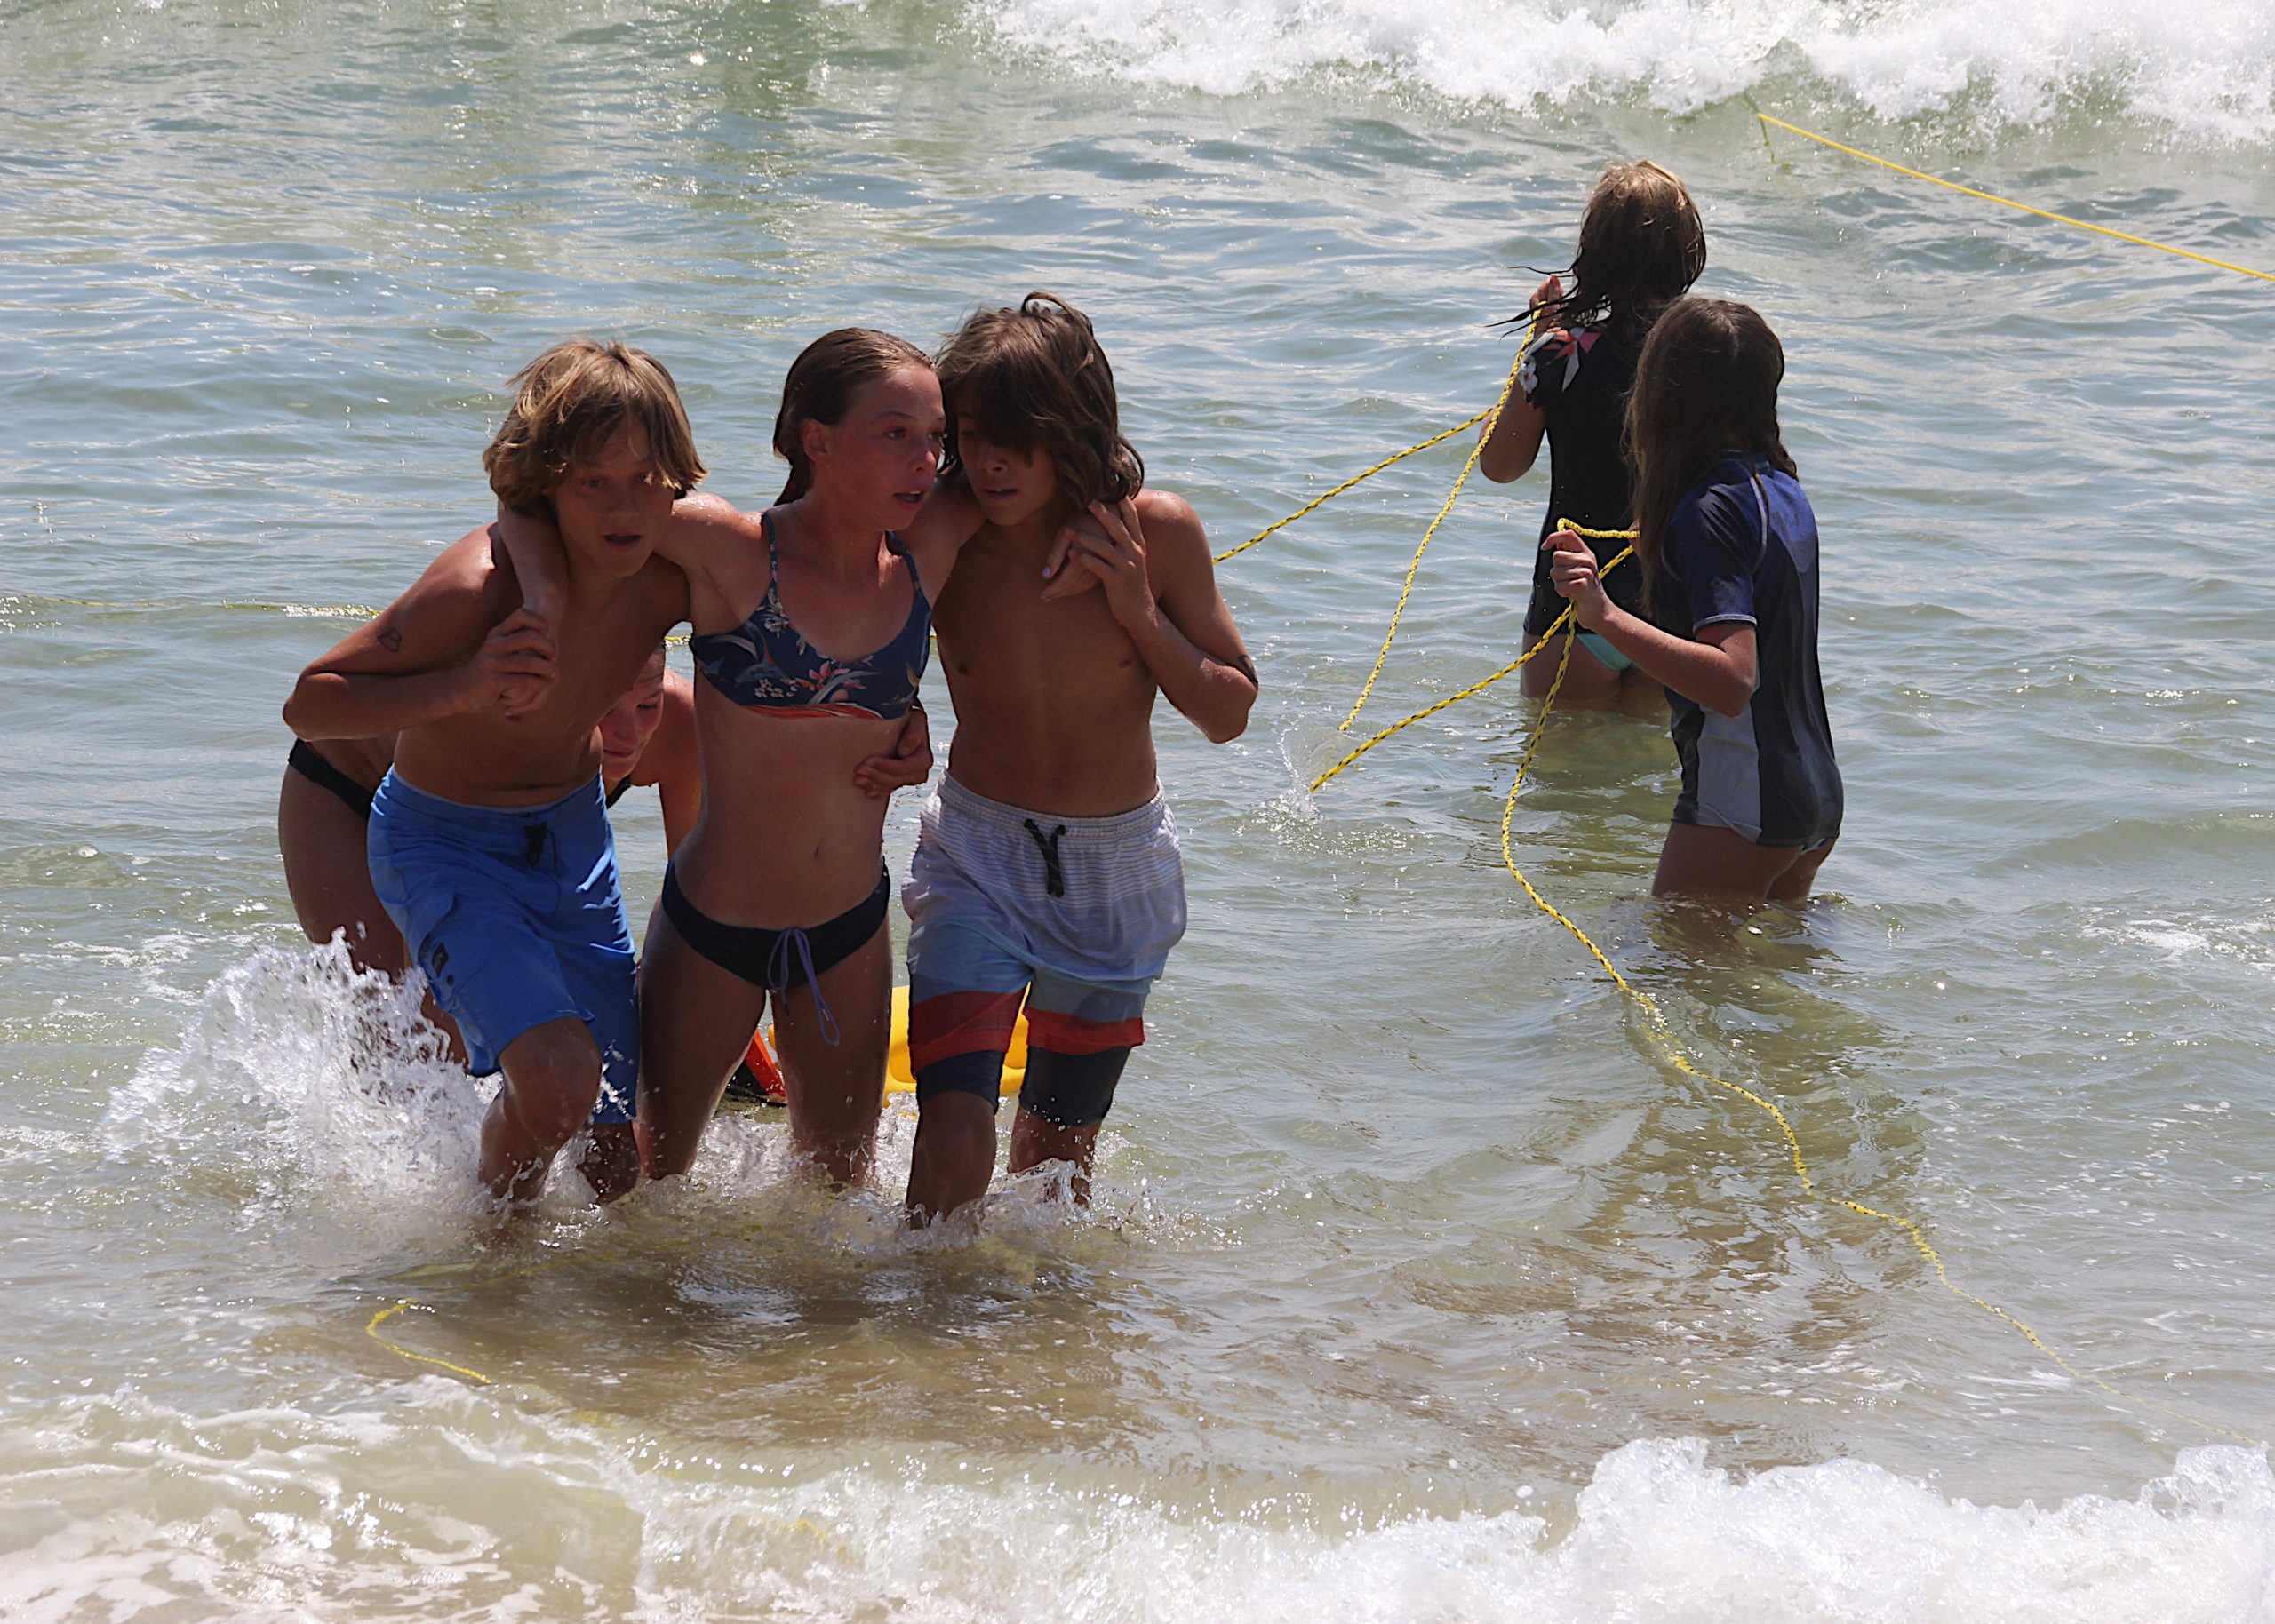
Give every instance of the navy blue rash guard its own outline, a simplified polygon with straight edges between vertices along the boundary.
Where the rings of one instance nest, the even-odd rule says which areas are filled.
[[[1657,625],[1685,638],[1717,624],[1751,624],[1756,632],[1759,682],[1745,712],[1725,718],[1669,689],[1672,734],[1682,770],[1682,792],[1672,816],[1676,822],[1728,827],[1759,845],[1814,849],[1838,835],[1844,805],[1817,663],[1819,537],[1813,511],[1799,483],[1760,454],[1729,454],[1680,500],[1666,529],[1655,601]]]
[[[1621,529],[1632,524],[1632,476],[1622,450],[1624,412],[1640,343],[1648,327],[1639,323],[1597,323],[1573,330],[1553,330],[1537,338],[1520,370],[1519,386],[1526,402],[1543,412],[1550,460],[1550,498],[1537,539],[1544,542],[1564,518],[1592,529]],[[1533,586],[1523,632],[1528,645],[1540,641],[1568,605],[1553,586],[1550,554],[1535,549]],[[1640,567],[1631,560],[1604,576],[1605,589],[1619,608],[1641,615]],[[1588,538],[1600,566],[1626,544]]]

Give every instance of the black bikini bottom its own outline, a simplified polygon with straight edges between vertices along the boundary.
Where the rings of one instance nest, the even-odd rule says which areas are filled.
[[[702,957],[751,983],[779,994],[809,983],[864,947],[885,921],[890,897],[890,874],[881,869],[879,882],[869,897],[833,919],[810,928],[786,927],[780,930],[725,924],[710,918],[693,904],[677,882],[675,866],[667,865],[662,890],[662,909],[682,938]]]
[[[321,788],[330,792],[358,816],[368,822],[371,815],[373,792],[344,774],[306,740],[295,739],[288,755],[288,766]]]

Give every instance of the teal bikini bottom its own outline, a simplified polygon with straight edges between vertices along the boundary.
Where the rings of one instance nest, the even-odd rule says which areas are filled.
[[[1593,656],[1614,673],[1620,673],[1631,667],[1633,662],[1610,644],[1608,641],[1598,633],[1584,631],[1577,633],[1580,643]]]

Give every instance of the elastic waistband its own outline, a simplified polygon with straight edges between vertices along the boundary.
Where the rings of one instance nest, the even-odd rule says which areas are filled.
[[[1101,816],[1080,817],[1031,810],[1001,803],[971,792],[949,775],[942,775],[933,800],[945,809],[1026,837],[1029,821],[1053,826],[1064,825],[1065,838],[1078,844],[1114,840],[1130,834],[1145,832],[1159,825],[1168,810],[1164,795],[1158,791],[1150,801],[1125,812]]]
[[[890,867],[881,863],[879,880],[872,894],[836,915],[816,925],[772,927],[732,924],[714,919],[692,902],[676,876],[676,856],[667,858],[661,895],[667,912],[671,913],[675,924],[682,924],[682,934],[694,940],[694,931],[730,932],[743,937],[770,937],[794,929],[815,933],[827,932],[882,903],[889,904],[892,889]],[[694,927],[692,932],[682,920],[682,912]],[[866,934],[855,945],[865,944]]]
[[[551,802],[513,808],[488,807],[463,803],[427,792],[406,782],[392,768],[373,793],[374,810],[381,813],[398,808],[428,821],[443,824],[478,835],[507,832],[516,836],[528,827],[558,823],[571,824],[591,818],[606,823],[605,793],[597,770],[592,780]]]

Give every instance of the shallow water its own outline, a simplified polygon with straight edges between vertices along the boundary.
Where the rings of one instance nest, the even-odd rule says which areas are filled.
[[[2275,289],[1910,183],[1758,128],[1741,100],[1916,165],[2223,259],[2275,268],[2275,25],[2261,7],[2211,4],[2179,32],[2087,1],[1716,7],[996,0],[971,4],[0,4],[0,733],[10,793],[0,811],[0,1222],[12,1318],[0,1400],[0,1604],[11,1618],[2275,1619],[2275,1479],[2254,1438],[2271,1424],[2275,1163],[2265,524]],[[1787,430],[1826,536],[1824,664],[1851,812],[1818,902],[1716,944],[1644,897],[1672,787],[1656,718],[1555,716],[1513,822],[1519,863],[1659,1004],[1698,1063],[1781,1104],[1824,1190],[1920,1220],[1957,1283],[2014,1314],[2112,1397],[1946,1290],[1902,1234],[1808,1197],[1759,1110],[1685,1077],[1498,864],[1500,800],[1537,718],[1504,687],[1409,729],[1313,799],[1422,529],[1460,461],[1453,445],[1408,461],[1224,569],[1265,684],[1249,736],[1218,751],[1164,716],[1164,771],[1186,844],[1193,916],[1107,1136],[1093,1216],[1007,1190],[976,1245],[908,1241],[886,1196],[826,1200],[794,1175],[765,1118],[723,1120],[693,1181],[596,1214],[569,1189],[505,1238],[468,1215],[476,1090],[435,1063],[402,1004],[298,938],[270,832],[291,674],[488,508],[477,466],[507,372],[568,330],[622,333],[674,367],[722,493],[759,503],[781,369],[816,331],[858,320],[930,341],[973,304],[1050,286],[1096,314],[1154,481],[1192,497],[1222,546],[1490,401],[1510,352],[1485,326],[1561,258],[1595,169],[1631,152],[1668,161],[1707,209],[1711,290],[1760,305],[1788,344]],[[1509,657],[1544,484],[1469,492],[1433,548],[1366,722],[1386,723]],[[636,916],[660,878],[659,820],[634,800],[620,824]],[[905,1173],[911,1120],[892,1118],[884,1185]]]

